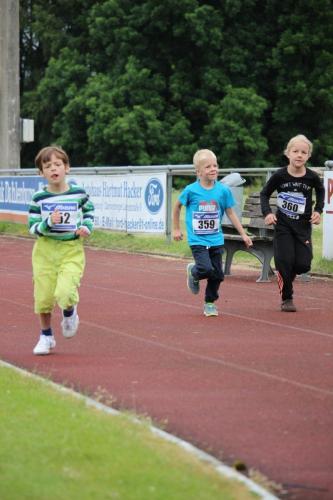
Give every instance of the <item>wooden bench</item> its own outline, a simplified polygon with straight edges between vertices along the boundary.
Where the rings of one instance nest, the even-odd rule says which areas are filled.
[[[224,242],[225,258],[224,275],[231,275],[231,266],[234,254],[238,251],[245,251],[255,256],[261,262],[261,273],[256,282],[269,282],[270,278],[274,273],[271,267],[271,262],[273,255],[273,239],[274,229],[272,225],[269,226],[265,225],[261,210],[260,201],[260,193],[251,193],[245,202],[241,220],[243,226],[247,231],[253,242],[253,246],[247,249],[242,238],[233,226],[228,224],[222,224],[222,228],[224,235]],[[270,206],[276,205],[276,197],[273,195],[270,200]]]

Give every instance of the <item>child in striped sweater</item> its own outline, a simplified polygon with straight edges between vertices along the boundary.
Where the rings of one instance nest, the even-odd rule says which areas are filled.
[[[57,146],[50,146],[42,149],[36,156],[35,163],[40,173],[47,181],[47,185],[41,190],[34,194],[29,209],[28,221],[30,233],[36,235],[37,239],[34,245],[32,255],[34,290],[35,313],[39,315],[41,330],[39,339],[32,353],[38,355],[44,355],[49,354],[56,344],[51,325],[52,312],[56,302],[62,310],[62,333],[67,338],[73,337],[77,332],[79,321],[77,306],[79,299],[78,289],[85,267],[85,257],[82,239],[89,236],[93,230],[94,212],[94,207],[85,190],[79,186],[67,184],[66,176],[70,170],[69,158],[64,150]]]

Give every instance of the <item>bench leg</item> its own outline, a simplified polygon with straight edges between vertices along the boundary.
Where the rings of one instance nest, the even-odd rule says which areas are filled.
[[[256,282],[270,282],[269,276],[275,275],[270,265],[271,259],[273,255],[273,250],[267,247],[263,248],[264,249],[259,248],[255,248],[251,247],[253,248],[248,249],[249,253],[257,257],[260,262],[262,266],[260,275]]]
[[[259,277],[256,281],[257,282],[270,282],[269,276],[271,269],[270,264],[270,260],[267,259],[266,254],[265,252],[260,250],[251,248],[250,253],[256,257],[260,262],[262,266],[261,269],[261,273]]]
[[[260,261],[261,265],[261,273],[259,277],[256,281],[259,282],[270,282],[269,276],[275,275],[270,265],[271,260],[273,256],[273,245],[267,246],[259,246],[259,248],[252,247],[248,249],[244,246],[240,246],[240,241],[228,241],[228,248],[225,244],[224,251],[224,258],[225,262],[224,267],[224,275],[231,275],[231,267],[234,254],[237,251],[245,251],[253,255]]]
[[[226,249],[225,247],[225,256],[224,275],[231,275],[231,267],[232,261],[235,251],[234,249]]]
[[[264,261],[262,267],[261,274],[257,280],[255,281],[258,282],[271,282],[270,278],[269,277],[271,271],[270,260],[265,255]]]
[[[262,263],[261,275],[259,277],[256,281],[257,282],[269,282],[271,281],[269,277],[270,275],[274,275],[274,273],[271,267],[270,263],[273,256],[273,249],[267,248],[260,252],[262,256],[262,260],[260,259]]]

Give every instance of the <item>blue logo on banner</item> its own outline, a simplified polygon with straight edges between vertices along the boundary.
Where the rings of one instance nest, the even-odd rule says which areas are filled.
[[[159,211],[163,203],[164,196],[163,189],[162,185],[158,179],[153,178],[149,180],[149,181],[146,187],[145,194],[145,201],[147,208],[150,213],[155,214]]]

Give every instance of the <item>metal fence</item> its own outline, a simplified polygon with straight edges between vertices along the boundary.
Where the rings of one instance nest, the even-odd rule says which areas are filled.
[[[193,164],[184,164],[182,165],[160,165],[138,166],[109,166],[87,167],[71,167],[71,171],[77,175],[110,175],[132,173],[141,173],[164,172],[172,176],[195,175]],[[249,176],[250,177],[265,176],[281,167],[257,168],[251,168],[241,167],[239,168],[225,168],[219,169],[219,175],[222,176],[230,173],[237,172],[243,175],[244,177]],[[20,169],[0,169],[0,175],[7,176],[35,175],[39,173],[36,168],[22,168]],[[326,161],[324,167],[314,167],[316,171],[322,172],[326,169],[333,168],[333,161]]]
[[[71,172],[76,175],[111,175],[145,173],[167,173],[166,203],[166,236],[170,240],[172,229],[172,197],[173,177],[182,176],[191,176],[195,177],[195,172],[192,164],[184,164],[182,165],[160,165],[138,166],[109,166],[87,167],[71,167]],[[223,177],[228,174],[238,172],[242,176],[252,178],[263,177],[263,184],[278,167],[262,168],[248,168],[242,167],[240,168],[227,168],[219,169],[219,177]],[[0,169],[0,176],[16,176],[37,175],[39,171],[35,168],[24,169]],[[315,169],[322,177],[324,170],[333,168],[333,161],[326,161],[324,167],[316,167]]]

